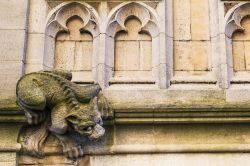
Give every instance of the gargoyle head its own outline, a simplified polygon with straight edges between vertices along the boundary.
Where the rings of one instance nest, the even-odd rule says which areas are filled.
[[[71,112],[67,115],[66,119],[70,124],[73,128],[73,129],[82,135],[86,136],[91,140],[95,140],[99,138],[104,135],[105,131],[106,130],[102,127],[103,123],[100,112],[99,113],[98,106],[98,100],[96,96],[95,98],[91,100],[89,104],[84,104],[82,103],[78,105],[81,106],[77,109]]]

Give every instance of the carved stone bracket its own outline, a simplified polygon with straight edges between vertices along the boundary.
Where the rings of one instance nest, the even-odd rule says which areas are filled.
[[[103,124],[102,118],[106,118],[110,117],[109,108],[108,103],[102,94],[100,86],[96,84],[93,85],[83,86],[78,85],[70,81],[72,77],[71,73],[63,71],[43,71],[39,72],[31,73],[24,76],[18,81],[16,95],[17,93],[17,103],[24,112],[30,126],[23,127],[19,140],[22,145],[23,151],[30,155],[41,157],[43,156],[43,146],[47,138],[50,133],[59,139],[63,148],[63,152],[70,158],[76,158],[83,155],[83,144],[79,144],[72,135],[73,132],[83,137],[87,137],[91,140],[96,140],[103,136],[105,131],[102,126]]]

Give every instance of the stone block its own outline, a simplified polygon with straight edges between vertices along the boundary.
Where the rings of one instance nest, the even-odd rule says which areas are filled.
[[[1,61],[0,64],[0,69],[2,73],[0,76],[0,99],[4,99],[12,97],[15,97],[15,90],[17,81],[20,77],[22,73],[22,69],[23,65],[21,61]]]
[[[245,52],[244,56],[245,54],[245,64],[246,70],[250,70],[250,42],[249,41],[245,41],[244,44],[244,48]],[[242,54],[241,56],[243,56]]]
[[[93,45],[92,41],[88,41],[83,42],[76,42],[75,44],[75,48],[74,65],[74,70],[91,70],[92,68],[92,59],[93,49]]]
[[[210,69],[208,58],[210,55],[210,42],[200,41],[193,41],[187,42],[179,41],[175,41],[174,44],[174,62],[175,70],[183,71],[206,71]]]
[[[179,124],[175,124],[163,125],[159,124],[154,126],[154,136],[155,144],[161,144],[159,145],[166,144],[178,145],[181,144],[188,144],[192,145],[197,144],[224,144],[225,142],[228,144],[246,144],[250,143],[250,140],[247,135],[249,128],[246,124],[220,124],[222,125],[214,124],[185,124],[187,125]],[[229,134],[226,133],[231,133]]]
[[[25,31],[23,30],[0,30],[0,61],[7,61],[5,60],[12,61],[16,61],[20,60],[21,61],[23,57],[24,51],[25,33]]]
[[[16,152],[0,152],[0,166],[16,166],[17,164],[17,156]]]
[[[190,24],[191,26],[190,9],[190,1],[184,0],[174,0],[174,35],[174,39],[177,40],[191,40],[191,31]]]
[[[12,75],[19,76],[22,74],[22,61],[0,61],[0,69],[2,73],[1,72],[2,77],[3,75],[7,75],[14,76]]]
[[[0,127],[0,131],[1,133],[0,138],[1,140],[0,145],[0,149],[9,149],[9,151],[15,151],[16,148],[18,150],[17,138],[18,138],[20,127],[21,129],[22,124],[11,124],[7,123],[7,124],[2,123]]]
[[[116,145],[120,145],[137,144],[152,144],[154,141],[153,130],[153,126],[151,125],[117,125],[116,128],[114,143]]]
[[[162,166],[166,165],[183,166],[215,166],[213,165],[220,166],[234,166],[238,165],[243,166],[247,166],[249,165],[248,160],[249,162],[250,157],[249,153],[228,153],[226,154],[220,153],[173,153],[171,154],[129,154],[117,155],[95,156],[90,158],[91,166],[126,166],[130,165],[143,166]]]
[[[89,82],[93,83],[94,79],[93,78],[93,73],[90,71],[72,71],[72,81],[77,82]]]
[[[45,158],[41,159],[35,157],[29,156],[20,156],[18,163],[19,166],[28,166],[26,165],[38,166],[42,165],[49,166],[82,166],[78,164],[77,163],[79,162],[72,160],[71,160],[62,155],[51,155],[49,156],[45,156]],[[92,165],[85,165],[87,166],[91,166]],[[83,163],[85,164],[87,162]],[[83,158],[82,160],[84,160]]]
[[[216,0],[212,0],[208,1],[209,3],[209,12],[210,16],[209,14],[210,24],[210,36],[212,37],[219,36],[219,24],[220,26],[219,19],[218,3],[218,1]]]
[[[48,11],[49,13],[49,8],[48,3],[44,0],[31,0],[30,3],[29,23],[29,30],[28,28],[29,33],[45,33],[45,27]]]
[[[140,57],[139,56],[139,42],[135,41],[116,41],[115,46],[115,70],[119,71],[120,70],[139,70]]]
[[[42,62],[38,63],[26,63],[25,68],[25,73],[37,72],[38,71],[43,70],[43,66]]]
[[[241,84],[237,85],[237,84],[235,85],[231,85],[230,89],[226,91],[226,101],[231,102],[245,103],[249,103],[250,101],[250,91],[249,86]],[[246,78],[248,77],[244,77],[242,78]]]
[[[152,42],[150,41],[141,41],[140,44],[140,70],[151,70],[152,68]]]
[[[26,58],[26,63],[31,64],[39,63],[43,63],[44,53],[44,41],[45,35],[43,34],[28,34],[28,44]]]
[[[27,14],[28,0],[17,0],[19,1],[13,0],[1,0],[0,3],[0,21],[1,19],[0,25],[0,29],[6,29],[19,30],[17,29],[23,30],[25,29],[26,19]],[[1,36],[0,38],[1,40]]]
[[[233,50],[232,48],[233,52],[233,58],[234,70],[239,71],[245,70],[246,66],[245,65],[245,55],[244,42],[242,41],[234,41],[232,42]]]
[[[209,40],[210,38],[210,34],[209,17],[209,7],[208,0],[191,0],[191,26],[192,40]]]
[[[54,67],[57,69],[73,70],[74,65],[75,47],[75,42],[71,41],[57,41],[56,44],[56,49],[55,56]]]

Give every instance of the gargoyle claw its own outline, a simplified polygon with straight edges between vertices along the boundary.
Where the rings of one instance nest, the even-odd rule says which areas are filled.
[[[69,149],[67,149],[64,153],[69,157],[67,158],[75,159],[79,157],[82,157],[83,155],[83,148],[82,150],[81,146],[77,146],[79,147],[73,147]]]

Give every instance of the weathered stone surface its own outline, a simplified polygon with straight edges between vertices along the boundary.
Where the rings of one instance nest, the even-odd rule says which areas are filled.
[[[18,161],[17,160],[17,156],[16,152],[0,152],[0,165],[3,166],[16,166]]]
[[[231,166],[239,165],[246,166],[248,165],[247,161],[248,161],[250,157],[249,154],[225,154],[217,153],[213,154],[209,153],[210,154],[204,153],[198,154],[194,153],[191,153],[187,154],[145,154],[141,155],[137,154],[126,155],[112,156],[98,156],[91,158],[91,166],[109,166],[107,165],[119,166],[136,165],[140,166],[163,165],[172,165],[179,166],[188,165],[197,166],[204,165],[208,166],[213,165],[222,166],[226,165]],[[139,158],[141,160],[136,160]]]
[[[0,130],[1,134],[0,139],[1,139],[0,146],[0,165],[5,166],[16,166],[17,162],[18,164],[17,156],[16,152],[20,150],[21,146],[17,142],[16,138],[18,137],[19,131],[21,127],[21,124],[14,124],[6,123],[8,124],[1,123]]]
[[[139,33],[141,24],[137,19],[131,19],[126,22],[127,33],[122,32],[117,34],[115,38],[115,75],[121,77],[130,77],[138,71],[149,71],[152,70],[152,41],[150,35],[148,35],[144,33]],[[133,75],[136,76],[141,77],[146,76],[141,72],[142,75]],[[128,71],[126,72],[118,72],[120,71]]]
[[[47,0],[30,0],[29,23],[29,25],[28,32],[31,33],[45,34],[46,18],[49,11],[49,7],[47,2],[45,1]]]
[[[175,41],[174,46],[174,55],[175,53],[174,62],[175,70],[184,71],[206,71],[210,69],[209,62],[209,58],[207,58],[211,55],[210,52],[210,42],[197,41],[183,42],[179,41]]]
[[[43,62],[44,48],[44,41],[45,37],[44,34],[29,34],[28,37],[28,44],[26,56],[26,62],[30,64],[34,64],[41,63]],[[29,66],[27,65],[25,66],[29,68]],[[36,69],[35,71],[37,71]]]
[[[245,70],[246,66],[245,65],[245,55],[244,42],[238,41],[234,41],[233,44],[233,55],[234,69],[237,71],[241,71]]]
[[[10,0],[6,1],[1,1],[0,4],[0,21],[1,19],[0,25],[0,29],[2,29],[23,30],[25,29],[26,20],[28,5],[28,0],[18,0],[20,1],[13,0]]]
[[[24,54],[25,32],[24,30],[1,30],[0,28],[0,46],[1,44],[0,50],[1,54],[0,55],[1,59],[0,61],[13,61],[17,60],[21,61],[23,58]]]
[[[99,94],[101,89],[99,85],[91,85],[82,87],[74,83],[70,82],[72,77],[71,73],[64,71],[60,71],[43,71],[35,73],[31,73],[21,77],[17,84],[17,88],[16,92],[17,98],[17,103],[24,112],[29,124],[33,126],[30,127],[24,126],[18,139],[22,146],[23,153],[39,157],[43,157],[43,150],[42,152],[43,145],[50,132],[59,139],[63,148],[63,152],[70,158],[77,158],[83,155],[83,150],[81,144],[76,139],[82,135],[87,137],[92,140],[97,139],[104,135],[105,129],[101,126],[103,124],[99,110],[104,113],[108,106],[104,97]],[[73,135],[75,135],[75,140]]]
[[[15,89],[16,84],[22,73],[23,68],[22,70],[23,65],[21,61],[4,61],[0,62],[0,64],[2,73],[0,76],[0,98],[1,100],[15,97]]]
[[[191,11],[191,28],[192,40],[210,40],[210,30],[209,23],[210,25],[209,12],[209,1],[207,0],[192,0],[190,1],[191,5],[190,9]]]
[[[249,32],[250,28],[249,19],[250,3],[246,1],[233,4],[237,6],[228,5],[229,1],[205,0],[120,1],[114,0],[108,1],[79,1],[75,2],[59,0],[30,0],[29,14],[23,11],[27,11],[27,0],[15,1],[0,1],[0,21],[0,55],[1,59],[0,66],[2,73],[0,77],[0,98],[14,97],[15,93],[15,83],[24,70],[27,73],[45,69],[62,68],[72,70],[73,81],[83,84],[98,82],[104,89],[105,96],[111,102],[115,112],[115,120],[104,122],[111,126],[105,126],[107,133],[103,139],[94,143],[88,143],[84,150],[89,155],[77,161],[69,160],[62,155],[62,148],[60,142],[54,138],[48,138],[44,151],[46,155],[44,159],[39,159],[21,155],[19,165],[119,165],[243,165],[248,163],[250,148],[248,124],[241,124],[250,121],[250,78],[250,57]],[[12,133],[17,122],[24,122],[22,113],[12,112],[5,109],[0,112],[0,122],[15,122],[14,127],[10,126],[2,131],[1,142],[0,165],[12,165],[15,161],[15,150],[18,151],[18,146],[10,147],[11,152],[6,152],[6,144],[15,144],[17,135]],[[26,42],[25,30],[29,31]],[[28,20],[28,27],[25,27],[25,20]],[[13,141],[8,142],[9,135]],[[219,154],[211,154],[219,151]]]
[[[182,0],[175,0],[173,1],[174,7],[174,39],[177,40],[191,40],[191,26],[190,9],[190,1]]]

